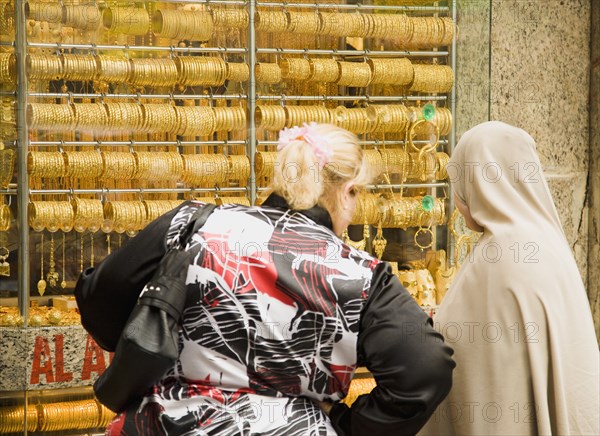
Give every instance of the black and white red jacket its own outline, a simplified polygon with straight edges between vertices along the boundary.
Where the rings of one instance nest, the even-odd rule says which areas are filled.
[[[272,194],[260,208],[229,204],[217,208],[185,247],[193,254],[187,277],[187,300],[179,336],[180,358],[139,404],[118,415],[107,430],[107,434],[197,435],[395,435],[414,434],[421,428],[450,389],[453,365],[452,351],[433,328],[432,323],[398,281],[387,264],[342,242],[333,232],[330,215],[319,206],[305,211],[292,211],[281,197]],[[154,272],[159,260],[201,203],[188,202],[160,218],[94,269],[85,270],[75,288],[84,326],[103,348],[113,350],[128,314],[102,300],[117,289],[135,301]],[[378,386],[368,395],[359,396],[350,409],[338,401],[346,395],[356,367],[365,365],[374,376]],[[314,400],[335,402],[328,418]],[[107,315],[117,321],[107,327]]]

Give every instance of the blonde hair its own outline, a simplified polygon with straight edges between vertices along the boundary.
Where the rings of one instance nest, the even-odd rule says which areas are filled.
[[[363,157],[363,152],[358,142],[358,138],[352,133],[339,127],[329,124],[318,124],[313,127],[315,133],[326,142],[325,146],[332,153],[328,163],[321,167],[319,159],[312,146],[302,139],[298,139],[291,142],[279,151],[272,184],[272,190],[285,199],[290,208],[296,210],[306,210],[318,205],[325,208],[332,214],[340,213],[343,187],[347,182],[353,182],[359,188],[367,185],[373,179]]]

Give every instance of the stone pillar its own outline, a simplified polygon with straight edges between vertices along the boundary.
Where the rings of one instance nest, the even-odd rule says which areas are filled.
[[[586,192],[588,179],[589,117],[590,1],[568,0],[492,0],[491,53],[491,119],[504,121],[524,129],[536,140],[538,151],[565,233],[573,251],[584,282],[587,282],[587,221]]]
[[[591,1],[591,69],[590,92],[590,139],[588,196],[589,218],[588,251],[588,292],[595,324],[597,338],[600,338],[600,1]]]

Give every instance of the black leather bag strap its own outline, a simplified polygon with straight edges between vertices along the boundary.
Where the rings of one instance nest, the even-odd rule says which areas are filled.
[[[179,320],[185,301],[185,279],[189,262],[189,254],[185,250],[185,246],[196,231],[204,225],[209,216],[217,206],[213,204],[206,204],[195,211],[188,222],[180,233],[179,243],[169,248],[161,260],[154,276],[146,286],[138,301],[138,304],[156,307],[167,312],[175,319]]]
[[[189,221],[181,232],[179,240],[179,246],[183,249],[188,242],[192,235],[196,233],[205,223],[208,218],[217,207],[215,204],[207,203],[196,210]]]

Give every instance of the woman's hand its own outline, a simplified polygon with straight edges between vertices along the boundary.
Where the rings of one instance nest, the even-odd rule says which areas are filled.
[[[326,415],[330,415],[329,414],[333,406],[333,403],[328,401],[315,401],[317,404]]]

